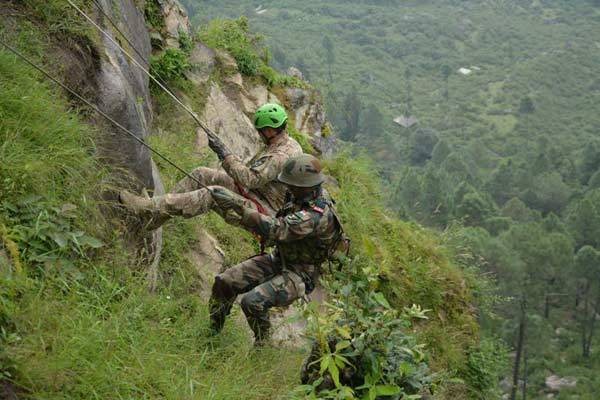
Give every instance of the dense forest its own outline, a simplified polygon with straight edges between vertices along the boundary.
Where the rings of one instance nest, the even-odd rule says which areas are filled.
[[[283,1],[271,2],[222,0],[218,1],[184,0],[197,27],[208,30],[211,18],[237,18],[244,14],[253,32],[265,33],[265,37],[254,36],[255,43],[264,43],[271,50],[262,56],[283,72],[293,66],[322,89],[334,130],[356,150],[367,153],[376,161],[379,174],[386,182],[388,205],[403,217],[443,231],[450,241],[497,284],[498,303],[493,317],[481,312],[480,322],[486,335],[503,340],[511,350],[502,387],[509,398],[593,398],[600,389],[597,321],[600,310],[600,119],[597,105],[600,99],[600,5],[597,1],[519,0],[458,1]],[[563,385],[557,393],[555,381]]]

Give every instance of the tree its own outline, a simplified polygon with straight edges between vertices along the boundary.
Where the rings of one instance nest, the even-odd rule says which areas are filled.
[[[519,114],[524,115],[533,113],[536,109],[532,99],[528,96],[526,96],[520,100],[519,107],[518,112],[519,110]]]
[[[588,360],[591,353],[591,346],[595,328],[596,314],[600,313],[600,253],[591,246],[583,246],[577,253],[575,257],[575,263],[577,276],[584,282],[583,287],[580,294],[583,298],[583,309],[580,315],[580,323],[582,343],[582,356]]]
[[[600,141],[596,140],[591,142],[584,147],[583,153],[581,161],[579,165],[579,173],[581,182],[585,184],[589,181],[591,176],[596,172],[600,170]]]
[[[493,197],[498,205],[500,206],[510,199],[516,197],[518,193],[518,189],[516,183],[516,173],[514,163],[509,159],[503,161],[492,174],[490,179],[486,185],[488,191]]]
[[[413,132],[409,140],[409,147],[411,163],[418,166],[423,166],[431,158],[433,150],[438,141],[438,137],[435,130],[428,128],[419,128]]]
[[[524,202],[519,199],[515,197],[505,203],[501,210],[501,215],[512,219],[517,222],[530,222],[535,220],[535,214]]]
[[[595,247],[600,246],[600,215],[588,195],[575,204],[575,206],[568,215],[568,223],[578,246],[590,245]]]
[[[473,190],[463,196],[459,204],[455,209],[455,216],[458,218],[463,220],[466,225],[473,225],[478,226],[482,225],[483,221],[490,216],[491,216],[494,210],[493,205],[488,201],[479,193]]]
[[[362,114],[363,105],[361,100],[355,87],[353,87],[347,94],[343,104],[343,115],[345,125],[342,131],[342,138],[349,141],[353,141],[360,130],[361,112]]]
[[[428,168],[422,179],[421,188],[420,204],[423,211],[422,222],[431,225],[445,227],[448,221],[449,212],[452,208],[450,199],[447,195],[448,191],[446,185],[448,178],[443,172],[437,171],[432,168]]]
[[[335,51],[333,42],[329,36],[324,36],[322,43],[322,45],[325,50],[325,63],[327,64],[328,68],[329,81],[333,83],[333,78],[332,69],[335,62]]]
[[[555,171],[550,173],[544,173],[538,176],[534,180],[533,187],[528,189],[519,196],[529,207],[539,210],[545,214],[552,212],[558,213],[567,204],[571,194],[571,190],[563,181],[561,176]]]
[[[440,68],[440,73],[444,82],[444,91],[443,96],[446,102],[448,102],[449,98],[449,78],[452,72],[452,71],[449,65],[445,64],[443,64]]]
[[[433,149],[431,156],[431,161],[437,165],[441,165],[441,164],[452,151],[452,150],[448,144],[444,139],[440,139],[436,144]]]
[[[405,213],[414,219],[419,219],[421,187],[421,182],[419,173],[414,168],[408,167],[398,183],[395,193],[396,209],[401,209],[405,211]]]
[[[372,103],[370,103],[363,114],[360,122],[361,126],[360,131],[371,136],[379,136],[383,135],[385,129],[384,126],[384,116],[376,105]]]

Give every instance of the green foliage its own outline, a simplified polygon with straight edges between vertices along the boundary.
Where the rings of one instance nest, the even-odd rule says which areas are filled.
[[[501,398],[501,393],[498,386],[501,377],[506,371],[506,366],[508,359],[508,350],[502,342],[496,339],[485,339],[480,342],[479,348],[474,350],[469,353],[465,375],[465,379],[469,384],[472,398],[476,399],[485,400],[496,398],[497,399]]]
[[[194,43],[193,39],[184,31],[183,30],[179,30],[178,35],[178,40],[180,49],[181,49],[184,53],[189,55],[193,49]]]
[[[23,0],[23,5],[41,21],[44,27],[50,33],[64,35],[71,38],[82,39],[89,43],[89,38],[94,37],[93,28],[68,2],[61,0]],[[84,0],[72,0],[76,5],[85,12],[89,12],[91,2]]]
[[[145,3],[144,14],[146,22],[152,28],[160,31],[165,25],[165,21],[161,11],[161,7],[158,2],[158,0],[146,0]]]
[[[427,311],[415,305],[402,311],[392,308],[383,293],[376,291],[378,277],[368,263],[356,258],[350,265],[346,265],[343,272],[336,272],[325,286],[333,299],[327,303],[324,314],[314,302],[306,307],[305,314],[309,322],[308,334],[315,342],[312,356],[307,367],[308,384],[295,389],[296,398],[304,398],[317,395],[324,399],[356,399],[361,398],[374,399],[383,396],[393,396],[397,398],[426,392],[431,386],[433,378],[427,366],[424,349],[409,332],[412,326],[412,319],[427,319]]]
[[[168,48],[161,54],[157,56],[152,56],[151,61],[151,73],[158,78],[164,81],[172,81],[183,77],[183,74],[191,68],[189,61],[189,57],[183,50],[175,48]]]
[[[310,141],[310,138],[305,134],[299,131],[293,126],[293,122],[290,121],[288,124],[287,131],[289,135],[299,143],[304,153],[311,154],[316,154],[316,151]]]
[[[434,371],[444,370],[454,374],[464,362],[465,349],[470,346],[477,325],[467,304],[471,301],[470,286],[465,286],[463,271],[451,263],[443,249],[433,239],[430,232],[392,218],[385,214],[379,182],[372,177],[373,164],[363,158],[350,158],[346,155],[342,155],[327,165],[330,173],[339,181],[340,189],[331,189],[345,224],[345,229],[353,241],[353,253],[369,265],[363,268],[374,272],[379,278],[375,286],[382,292],[393,307],[398,310],[417,304],[431,310],[432,320],[419,325],[419,339],[427,344],[432,356]],[[442,314],[445,322],[443,327],[439,325]]]
[[[249,33],[248,18],[242,17],[236,20],[231,20],[217,19],[213,20],[205,27],[200,31],[200,39],[209,46],[215,48],[223,49],[229,52],[235,59],[238,65],[240,72],[249,76],[258,75],[261,64],[261,60],[257,53],[257,49],[262,39],[260,36],[253,35]]]
[[[65,114],[64,110],[69,107],[64,99],[52,93],[46,84],[40,82],[35,74],[12,56],[0,49],[0,89],[3,95],[0,101],[0,163],[0,190],[3,200],[14,204],[21,197],[35,193],[56,201],[55,205],[59,205],[61,201],[80,202],[89,186],[83,182],[90,182],[90,186],[98,182],[102,172],[91,155],[94,151],[91,129],[73,114]]]
[[[73,260],[77,258],[87,258],[87,250],[103,247],[102,242],[77,227],[77,207],[72,204],[66,204],[61,208],[48,206],[42,202],[40,196],[33,196],[23,199],[14,205],[6,202],[0,203],[0,215],[3,215],[4,222],[8,227],[6,237],[18,245],[21,260],[30,265],[42,265],[46,268],[57,268],[65,272],[74,270]]]

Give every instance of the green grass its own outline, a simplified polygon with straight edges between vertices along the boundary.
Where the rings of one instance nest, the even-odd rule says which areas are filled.
[[[347,155],[342,155],[327,164],[327,169],[339,182],[339,189],[331,188],[338,203],[338,209],[345,223],[345,228],[352,241],[353,254],[367,260],[368,267],[373,269],[381,279],[377,285],[394,307],[399,309],[416,304],[429,311],[430,320],[417,326],[418,339],[426,343],[432,369],[449,376],[463,376],[469,350],[477,347],[479,331],[477,322],[470,305],[473,300],[471,291],[479,278],[472,275],[453,262],[451,253],[434,233],[415,224],[403,222],[386,213],[379,180],[372,177],[373,164],[365,158],[351,158]],[[451,388],[454,394],[466,397],[467,387],[458,384]],[[442,392],[442,398],[450,392]]]

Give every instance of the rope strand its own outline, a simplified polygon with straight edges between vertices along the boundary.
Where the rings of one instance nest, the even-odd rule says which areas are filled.
[[[37,70],[65,90],[91,108],[121,130],[162,159],[170,165],[200,185],[200,187],[206,187],[203,183],[158,151],[153,148],[142,139],[138,137],[132,132],[100,109],[94,104],[61,82],[41,67],[37,65],[17,50],[6,43],[0,38],[0,43],[19,58]]]
[[[128,57],[139,68],[153,81],[173,99],[178,105],[182,107],[209,136],[216,136],[216,134],[209,129],[198,117],[192,110],[188,107],[164,85],[145,68],[128,52],[115,40],[114,40],[110,34],[100,27],[97,23],[75,4],[71,0],[66,1],[74,8],[87,20],[104,35]]]

